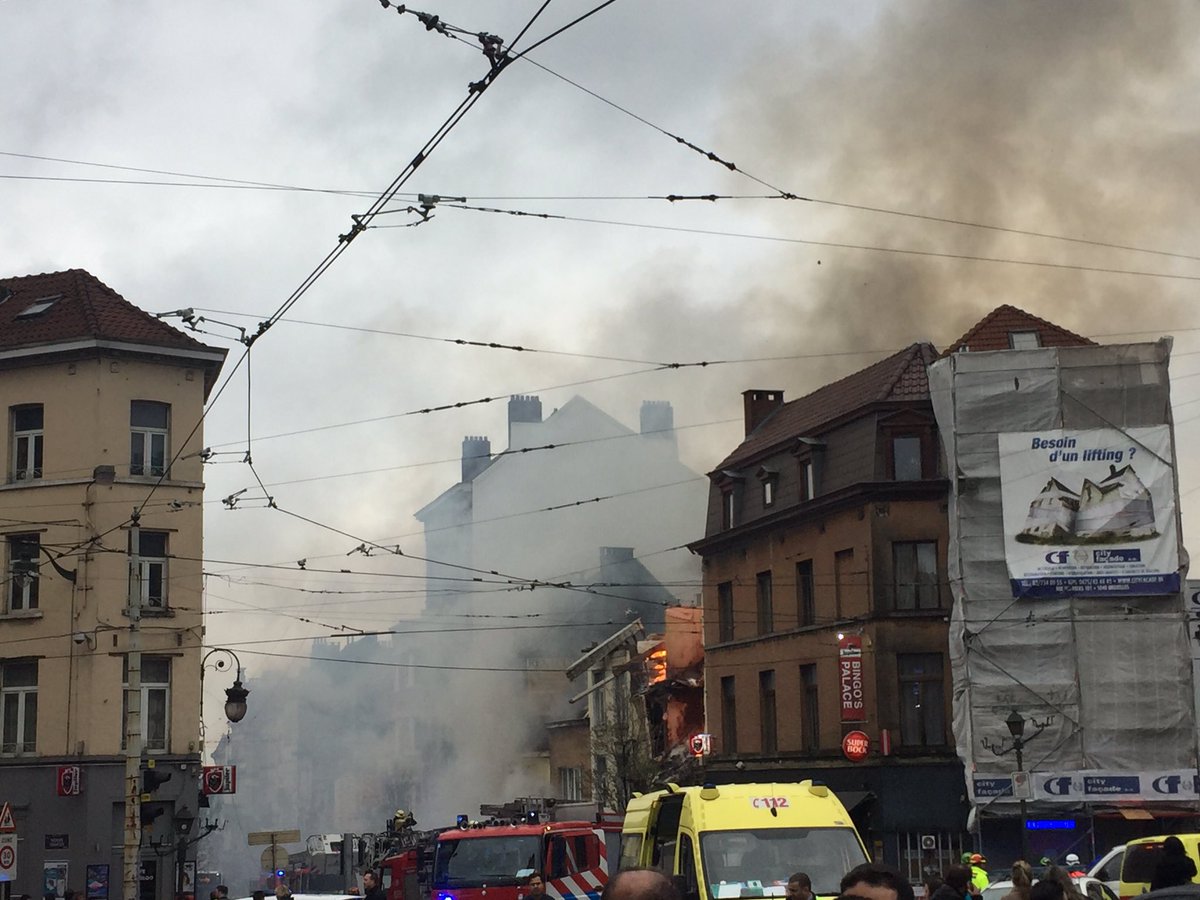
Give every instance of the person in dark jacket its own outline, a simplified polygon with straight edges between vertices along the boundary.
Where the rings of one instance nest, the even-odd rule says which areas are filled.
[[[1150,890],[1187,884],[1198,874],[1195,862],[1187,855],[1183,844],[1177,836],[1168,836],[1163,843],[1162,856],[1155,868],[1153,877],[1151,881]]]
[[[365,900],[386,900],[386,895],[381,886],[379,878],[374,870],[368,870],[363,873],[363,886],[365,893]]]
[[[943,876],[944,883],[934,891],[928,900],[965,900],[970,895],[971,881],[971,870],[969,865],[953,865],[946,869]]]

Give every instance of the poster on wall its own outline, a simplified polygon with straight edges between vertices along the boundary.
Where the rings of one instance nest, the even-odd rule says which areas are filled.
[[[1173,455],[1168,425],[1141,428],[1063,429],[998,435],[1006,560],[1014,597],[1035,598],[1168,594],[1180,592]]]
[[[86,868],[86,900],[108,900],[109,892],[109,864],[89,864]]]
[[[55,897],[60,898],[64,896],[67,887],[68,861],[48,861],[44,861],[43,868],[44,873],[42,898]]]

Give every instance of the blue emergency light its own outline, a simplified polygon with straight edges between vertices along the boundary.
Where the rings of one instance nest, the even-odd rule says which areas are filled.
[[[1045,830],[1074,830],[1076,827],[1076,820],[1070,819],[1044,819],[1032,820],[1026,821],[1026,829],[1036,831]]]

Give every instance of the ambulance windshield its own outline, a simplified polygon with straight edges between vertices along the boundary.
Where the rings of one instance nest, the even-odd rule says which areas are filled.
[[[852,828],[770,828],[710,832],[701,833],[700,840],[703,869],[702,880],[708,884],[710,896],[716,900],[735,898],[784,897],[789,875],[803,871],[811,878],[814,894],[837,896],[843,874],[868,860]]]

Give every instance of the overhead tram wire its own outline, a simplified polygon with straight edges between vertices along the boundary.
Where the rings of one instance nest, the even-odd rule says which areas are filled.
[[[253,345],[300,300],[346,250],[357,236],[363,232],[381,209],[394,198],[400,189],[481,98],[486,90],[513,59],[509,52],[495,53],[495,44],[489,45],[480,32],[480,40],[492,66],[484,77],[468,86],[468,95],[455,109],[383,192],[378,196],[365,213],[352,215],[352,229],[338,237],[337,243],[268,318],[259,323],[258,331],[244,339],[245,350],[225,377],[178,451],[197,433],[210,411],[247,358]],[[535,44],[535,47],[616,1],[608,0],[603,4]],[[140,513],[165,478],[169,465],[136,510]],[[387,0],[381,0],[385,8],[391,5]],[[420,18],[426,14],[408,11]]]
[[[937,251],[810,239],[633,222],[498,208],[482,207],[446,202],[439,205],[443,208],[453,208],[485,213],[631,228],[669,232],[803,245],[836,249],[843,249],[962,261],[1024,266],[1041,268],[1188,281],[1200,281],[1200,275],[1181,274],[1053,262],[1004,257],[993,257]],[[407,226],[371,225],[374,230]]]
[[[931,222],[1085,245],[1195,261],[1200,261],[1200,256],[1050,233],[977,222],[870,205],[853,203],[803,195],[783,189],[757,176],[686,139],[627,109],[527,56],[528,50],[518,57],[622,113],[628,116],[730,171],[741,175],[777,193],[781,199],[794,200],[833,207]]]

